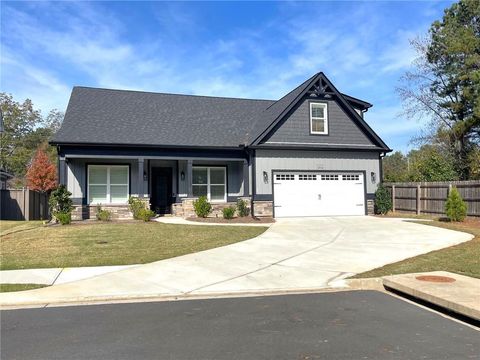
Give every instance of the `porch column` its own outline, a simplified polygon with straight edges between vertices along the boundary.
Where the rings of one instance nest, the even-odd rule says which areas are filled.
[[[249,195],[249,169],[248,162],[249,161],[245,160],[243,162],[243,192],[245,197],[248,197]]]
[[[59,157],[58,170],[58,176],[59,184],[63,185],[67,185],[66,180],[67,182],[65,157]]]
[[[144,172],[144,159],[142,158],[138,158],[138,185],[137,183],[138,189],[137,191],[139,199],[144,197],[144,186],[143,182],[144,182],[143,176]]]
[[[189,198],[193,197],[193,189],[192,185],[193,181],[193,160],[189,159],[190,160],[187,160],[187,184],[187,197]]]

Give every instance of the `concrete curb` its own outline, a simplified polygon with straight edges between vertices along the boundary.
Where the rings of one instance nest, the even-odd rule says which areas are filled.
[[[480,321],[480,305],[474,306],[474,302],[470,305],[464,298],[472,297],[480,300],[480,296],[470,293],[467,295],[461,288],[452,295],[447,295],[447,291],[440,290],[433,285],[425,284],[418,282],[419,284],[412,283],[412,279],[419,275],[428,275],[447,276],[462,280],[466,278],[476,283],[480,284],[480,280],[446,272],[431,272],[427,273],[407,274],[383,277],[383,285],[387,288],[411,296],[420,300],[440,307],[475,320]],[[474,283],[472,290],[479,292],[480,286],[476,288]]]
[[[181,293],[164,295],[166,294],[127,295],[78,297],[58,299],[54,302],[36,301],[9,303],[0,303],[0,310],[8,310],[29,308],[65,306],[84,305],[93,305],[119,303],[146,302],[173,301],[207,299],[266,296],[321,293],[345,291],[364,290],[367,288],[333,287],[324,286],[326,287],[311,288],[289,289],[260,290],[248,291],[226,292],[209,292],[190,294]]]

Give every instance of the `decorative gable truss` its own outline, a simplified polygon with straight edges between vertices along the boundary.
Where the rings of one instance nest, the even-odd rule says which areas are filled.
[[[313,101],[335,101],[377,148],[382,151],[392,151],[370,127],[359,114],[355,109],[365,110],[373,105],[355,98],[341,94],[324,74],[321,72],[308,80],[278,101],[269,108],[273,109],[275,105],[283,103],[280,109],[277,109],[273,114],[269,113],[269,109],[264,113],[265,117],[271,115],[269,123],[258,132],[251,143],[252,146],[258,146],[272,134],[281,122],[289,116],[298,104],[302,102],[306,99]],[[352,103],[356,105],[354,109]]]

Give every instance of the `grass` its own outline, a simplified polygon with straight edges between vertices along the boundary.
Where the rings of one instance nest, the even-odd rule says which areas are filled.
[[[29,290],[40,288],[48,286],[49,285],[37,284],[0,284],[0,292],[11,292]]]
[[[39,227],[43,225],[43,221],[16,221],[0,220],[0,236],[6,235],[14,232],[32,229]]]
[[[0,236],[0,270],[13,269],[93,266],[108,265],[121,265],[146,263],[200,251],[230,244],[258,236],[265,231],[267,227],[227,226],[200,226],[163,224],[156,222],[82,222],[65,226],[43,226],[36,223],[30,224],[26,222],[17,226],[12,226],[9,221],[5,231],[2,220],[2,232]]]
[[[480,221],[471,219],[467,220],[463,223],[459,223],[440,221],[437,219],[431,219],[434,221],[428,222],[419,221],[418,223],[427,226],[435,226],[469,233],[475,236],[472,240],[458,245],[435,251],[381,267],[355,276],[352,278],[368,278],[407,273],[438,271],[446,271],[477,278],[480,278]]]

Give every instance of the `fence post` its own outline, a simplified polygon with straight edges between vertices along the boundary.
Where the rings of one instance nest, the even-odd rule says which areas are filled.
[[[450,183],[448,184],[447,197],[450,195],[452,188],[452,184]]]
[[[28,188],[23,188],[23,215],[25,218],[25,220],[30,221],[30,189]]]
[[[419,185],[417,185],[416,198],[416,214],[419,215],[420,215],[421,211],[421,200],[420,202],[421,196],[421,186]]]
[[[392,185],[392,211],[395,212],[396,205],[395,202],[396,193],[395,192],[395,185]]]

